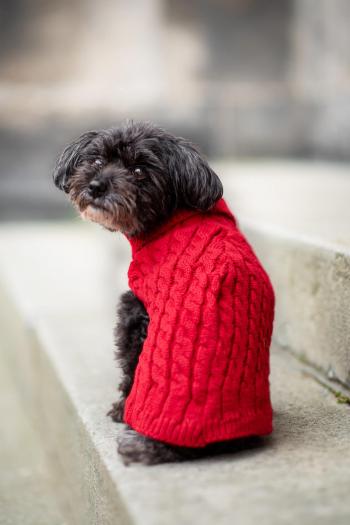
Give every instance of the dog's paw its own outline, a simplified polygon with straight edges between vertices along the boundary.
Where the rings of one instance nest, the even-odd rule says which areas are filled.
[[[145,465],[154,465],[167,462],[173,462],[182,461],[186,458],[181,454],[180,454],[176,447],[148,438],[138,433],[129,427],[126,427],[120,434],[117,439],[118,450],[123,462],[126,466],[132,463],[141,463]]]
[[[107,416],[111,417],[114,422],[121,423],[123,422],[124,410],[125,402],[124,400],[120,400],[114,403],[113,402],[111,409],[107,412]]]
[[[149,464],[152,462],[150,457],[148,453],[148,449],[146,441],[147,439],[133,430],[129,428],[124,429],[117,439],[117,450],[121,457],[123,462],[126,466],[132,463],[138,463]]]

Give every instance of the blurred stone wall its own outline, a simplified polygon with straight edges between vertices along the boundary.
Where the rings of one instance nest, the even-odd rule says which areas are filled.
[[[292,59],[290,65],[290,88],[293,94],[296,106],[303,108],[307,116],[305,120],[304,131],[302,136],[306,151],[314,155],[341,160],[350,160],[350,154],[350,2],[346,0],[295,0],[292,30]]]
[[[2,0],[0,7],[0,96],[3,124],[13,127],[39,126],[49,119],[77,122],[81,119],[99,122],[119,120],[124,117],[149,118],[181,129],[193,131],[210,154],[227,155],[336,155],[349,158],[347,134],[350,124],[349,100],[350,86],[350,3],[346,0],[179,0],[101,0],[49,0]]]
[[[350,96],[350,3],[346,0],[190,0],[99,0],[0,0],[0,217],[26,216],[29,210],[37,209],[39,217],[56,216],[62,210],[61,198],[48,191],[49,175],[55,156],[64,143],[88,127],[102,127],[116,124],[125,118],[149,119],[191,138],[210,156],[242,157],[251,156],[286,156],[332,158],[349,161]]]

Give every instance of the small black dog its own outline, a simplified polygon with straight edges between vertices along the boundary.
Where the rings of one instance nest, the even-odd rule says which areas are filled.
[[[85,133],[65,149],[59,158],[54,173],[54,182],[60,189],[65,191],[81,216],[96,222],[111,231],[119,231],[129,236],[133,236],[150,231],[171,216],[177,208],[195,209],[205,211],[211,208],[224,192],[218,177],[190,142],[175,136],[149,123],[128,123],[123,127]],[[117,422],[123,422],[124,402],[131,390],[136,366],[147,332],[149,318],[143,303],[130,290],[122,294],[117,312],[118,319],[115,331],[116,353],[123,375],[120,386],[121,398],[108,414]],[[141,435],[127,426],[118,439],[118,449],[125,463],[136,462],[151,464],[200,457],[216,452],[226,452],[229,442],[212,444],[198,449],[172,446]],[[234,442],[239,448],[239,440]]]

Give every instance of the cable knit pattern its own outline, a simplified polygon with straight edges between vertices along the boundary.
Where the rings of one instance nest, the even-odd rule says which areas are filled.
[[[263,435],[272,432],[272,412],[269,390],[269,353],[274,311],[274,293],[269,279],[249,244],[237,227],[235,219],[224,200],[220,199],[208,213],[192,210],[177,210],[173,216],[150,234],[129,238],[133,257],[128,273],[130,288],[144,304],[150,318],[147,336],[137,365],[133,387],[126,401],[124,419],[135,430],[147,436],[175,445],[193,447],[201,447],[211,442],[253,435]]]

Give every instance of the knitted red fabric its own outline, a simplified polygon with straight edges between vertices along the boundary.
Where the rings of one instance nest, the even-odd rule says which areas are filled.
[[[177,210],[173,216],[150,234],[129,238],[133,257],[128,273],[130,288],[144,304],[151,320],[137,367],[133,387],[126,401],[124,419],[135,430],[147,436],[175,445],[193,447],[201,447],[211,442],[253,435],[263,435],[272,432],[272,411],[269,392],[269,352],[274,310],[274,293],[269,279],[250,246],[238,228],[235,220],[224,199],[220,199],[210,211]]]

